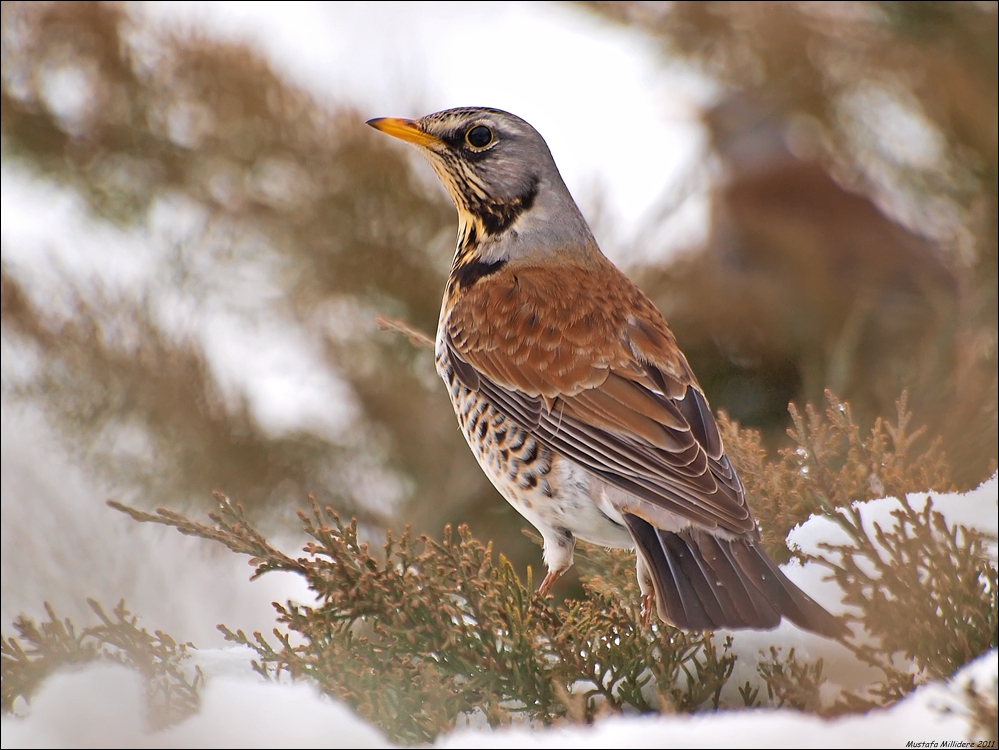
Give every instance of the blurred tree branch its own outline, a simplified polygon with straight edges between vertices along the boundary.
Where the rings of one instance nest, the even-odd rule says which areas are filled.
[[[143,27],[124,5],[111,3],[43,4],[3,4],[2,129],[5,161],[80,193],[95,218],[124,228],[147,227],[156,216],[186,222],[192,209],[199,218],[195,231],[175,242],[158,285],[130,296],[83,288],[71,272],[54,269],[69,298],[68,309],[34,297],[12,265],[4,263],[4,335],[41,350],[41,380],[22,394],[43,405],[90,458],[109,434],[137,427],[154,448],[138,463],[111,453],[103,465],[105,476],[156,503],[171,498],[198,498],[217,488],[237,494],[252,508],[275,508],[309,490],[369,520],[401,508],[370,503],[361,487],[386,473],[403,487],[401,499],[444,514],[428,521],[451,520],[455,507],[494,493],[469,459],[447,472],[439,467],[465,455],[444,392],[433,387],[432,363],[389,337],[372,336],[372,310],[413,320],[422,328],[434,325],[449,251],[451,211],[444,196],[417,183],[404,156],[371,136],[363,124],[367,116],[345,107],[332,111],[277,75],[250,47]],[[312,434],[271,435],[255,420],[247,400],[223,391],[205,357],[196,320],[184,330],[165,325],[156,302],[181,296],[208,310],[237,300],[235,314],[254,326],[254,314],[288,318],[319,344],[332,378],[347,380],[363,414],[346,446]],[[254,300],[253,272],[280,286],[281,298]],[[154,238],[138,240],[135,252],[159,262]],[[120,335],[121,327],[132,330],[128,343]]]
[[[819,400],[827,387],[849,399],[863,424],[888,411],[897,393],[906,388],[918,419],[943,438],[961,482],[973,486],[996,465],[999,405],[997,369],[997,117],[999,49],[996,5],[964,2],[738,3],[708,2],[589,2],[580,4],[600,16],[639,30],[660,43],[665,65],[690,64],[721,85],[719,98],[703,115],[721,171],[713,175],[711,231],[705,250],[670,266],[643,269],[643,282],[663,308],[714,403],[743,421],[766,428],[771,444],[785,427],[781,412],[789,400]]]

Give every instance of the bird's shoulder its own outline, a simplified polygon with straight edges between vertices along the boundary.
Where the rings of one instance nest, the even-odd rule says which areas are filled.
[[[602,385],[611,373],[630,380],[648,378],[650,368],[662,377],[661,390],[671,397],[681,396],[696,380],[667,323],[650,299],[607,259],[601,256],[579,262],[565,261],[543,265],[511,262],[490,268],[488,273],[475,276],[474,282],[449,284],[441,326],[455,351],[471,365],[500,385],[547,398],[570,395]]]

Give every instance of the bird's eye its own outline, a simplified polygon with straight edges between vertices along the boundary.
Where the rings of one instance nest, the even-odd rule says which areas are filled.
[[[469,130],[466,135],[467,142],[474,148],[483,148],[489,145],[493,140],[493,133],[487,126],[479,125]]]

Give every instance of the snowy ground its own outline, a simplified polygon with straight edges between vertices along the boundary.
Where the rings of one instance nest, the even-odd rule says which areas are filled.
[[[249,669],[251,651],[233,647],[198,650],[194,658],[208,676],[201,713],[178,725],[154,734],[143,725],[140,677],[120,667],[99,666],[50,678],[29,706],[17,706],[21,716],[2,718],[2,747],[56,747],[60,746],[183,747],[270,746],[391,747],[379,731],[354,716],[349,709],[320,695],[308,684],[266,684]],[[974,730],[964,698],[968,686],[994,699],[999,669],[999,654],[993,650],[958,672],[948,683],[925,685],[891,709],[828,721],[787,710],[730,711],[696,716],[607,717],[592,726],[551,729],[512,727],[493,731],[484,727],[462,728],[438,739],[438,747],[683,747],[905,747],[907,742],[958,741],[974,739]],[[786,624],[774,632],[733,632],[740,668],[752,671],[758,652],[772,644],[795,649],[804,659],[825,658],[830,689],[855,686],[863,673],[842,647]],[[933,495],[934,506],[952,523],[960,523],[994,536],[999,529],[996,508],[999,497],[999,480],[996,476],[968,494]],[[824,581],[818,567],[785,566],[787,574],[833,611],[842,611],[836,586]],[[791,540],[807,552],[823,541],[835,541],[838,530],[824,519],[812,519],[792,532]],[[884,498],[862,505],[865,521],[887,526],[898,501]],[[190,580],[205,560],[186,556],[191,551],[181,546],[172,549],[178,559],[163,561],[171,567],[191,569]],[[909,499],[919,508],[927,496],[915,493]],[[169,542],[158,549],[164,553],[171,549]]]
[[[278,686],[235,677],[215,677],[205,691],[201,713],[176,727],[154,734],[147,731],[141,721],[141,683],[138,676],[120,667],[102,666],[52,679],[34,700],[29,720],[3,719],[3,747],[192,747],[317,747],[376,748],[393,747],[378,731],[360,720],[345,707],[323,698],[305,684]],[[443,748],[496,748],[705,747],[746,748],[905,747],[907,742],[962,741],[971,736],[962,697],[965,685],[972,681],[980,691],[992,691],[999,661],[994,650],[961,670],[949,684],[921,687],[901,703],[885,711],[828,721],[791,711],[759,710],[697,716],[609,717],[593,725],[543,730],[522,728],[458,730],[439,738],[435,746]]]

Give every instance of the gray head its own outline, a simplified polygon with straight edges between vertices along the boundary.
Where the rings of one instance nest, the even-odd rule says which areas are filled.
[[[463,246],[478,245],[480,255],[504,259],[575,246],[595,246],[590,232],[563,182],[547,145],[541,135],[523,119],[504,111],[488,108],[457,108],[434,113],[415,120],[382,117],[367,122],[376,129],[416,145],[427,158],[450,195],[459,213],[459,254]]]

